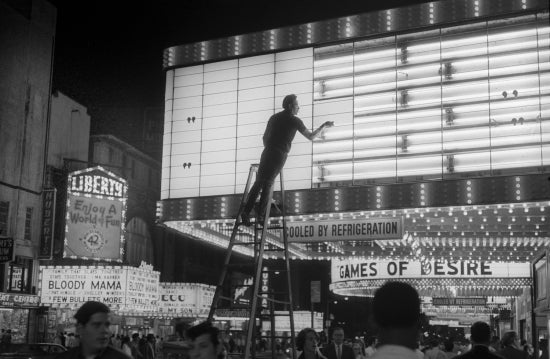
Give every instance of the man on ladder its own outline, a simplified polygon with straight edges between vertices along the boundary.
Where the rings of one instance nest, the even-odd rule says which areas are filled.
[[[260,207],[257,216],[257,222],[263,223],[267,205],[267,199],[275,179],[282,169],[286,161],[293,140],[297,130],[311,142],[320,135],[324,128],[329,128],[335,124],[331,121],[327,121],[318,128],[312,132],[307,129],[301,119],[296,116],[300,108],[297,99],[297,95],[291,94],[284,97],[282,106],[284,110],[273,115],[269,120],[263,136],[264,149],[262,153],[256,179],[251,189],[245,206],[241,215],[241,222],[247,226],[251,226],[250,215],[259,193],[261,189]]]

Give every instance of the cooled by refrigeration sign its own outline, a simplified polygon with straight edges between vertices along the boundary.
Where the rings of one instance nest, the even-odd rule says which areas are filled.
[[[424,278],[530,278],[530,272],[529,263],[516,263],[496,262],[474,261],[431,261],[427,267],[423,268],[421,261],[395,260],[369,260],[351,259],[349,260],[332,260],[331,267],[332,283],[369,279],[373,279]]]
[[[87,301],[99,301],[111,306],[116,306],[121,309],[148,311],[153,309],[157,306],[159,291],[159,282],[160,272],[153,271],[149,268],[121,267],[79,267],[75,266],[69,267],[65,266],[51,267],[46,266],[40,269],[40,300],[42,304],[74,308],[78,307]]]
[[[306,242],[329,241],[336,241],[353,240],[357,241],[366,240],[399,239],[403,237],[403,219],[401,218],[374,218],[355,220],[343,220],[327,221],[305,222],[289,222],[287,226],[287,236],[289,242]]]
[[[185,317],[186,316],[206,316],[210,309],[216,287],[208,285],[195,283],[160,283],[160,298],[158,310],[160,314]]]
[[[125,180],[98,166],[86,170],[69,173],[64,257],[105,260],[122,261],[127,187]]]

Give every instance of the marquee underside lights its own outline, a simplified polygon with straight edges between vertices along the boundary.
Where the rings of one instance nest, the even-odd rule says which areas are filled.
[[[415,287],[421,296],[445,296],[449,297],[462,296],[466,297],[485,296],[493,296],[514,297],[521,296],[523,289],[532,286],[532,280],[529,278],[492,278],[488,279],[482,278],[473,280],[461,278],[449,279],[430,278],[428,279],[399,279],[410,284]],[[370,280],[352,281],[336,283],[330,285],[330,290],[339,295],[346,296],[374,296],[375,291],[387,281],[385,280]]]

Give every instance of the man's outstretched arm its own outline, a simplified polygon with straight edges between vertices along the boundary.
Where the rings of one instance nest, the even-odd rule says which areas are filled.
[[[324,123],[318,128],[312,132],[310,131],[306,128],[302,131],[300,131],[304,137],[305,137],[309,140],[312,141],[320,135],[323,129],[328,128],[329,128],[335,125],[333,121],[327,121]]]

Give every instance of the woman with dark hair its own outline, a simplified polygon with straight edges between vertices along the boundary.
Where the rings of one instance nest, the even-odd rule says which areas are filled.
[[[327,359],[321,353],[318,348],[317,344],[319,340],[319,337],[313,328],[305,328],[298,333],[296,340],[296,349],[302,352],[297,359]]]

